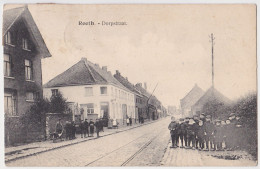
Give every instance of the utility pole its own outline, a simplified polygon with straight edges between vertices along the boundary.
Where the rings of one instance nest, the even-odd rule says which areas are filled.
[[[214,33],[211,33],[210,40],[210,41],[212,45],[212,86],[214,89],[214,47],[215,41],[214,43],[215,38],[213,34]]]

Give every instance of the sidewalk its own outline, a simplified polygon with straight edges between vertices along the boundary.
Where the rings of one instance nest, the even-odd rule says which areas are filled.
[[[36,142],[24,145],[13,147],[9,147],[5,148],[5,162],[7,162],[33,155],[64,147],[71,145],[76,144],[90,140],[92,140],[97,139],[96,134],[97,133],[94,133],[94,137],[83,138],[82,139],[80,134],[76,134],[76,139],[72,140],[67,140],[55,143],[52,142],[52,140],[49,140],[41,142]],[[110,129],[104,128],[104,132],[100,132],[100,137],[102,137],[114,134],[132,129],[158,121],[158,120],[154,121],[147,121],[146,123],[142,124],[134,124],[131,126],[122,126],[117,129]]]

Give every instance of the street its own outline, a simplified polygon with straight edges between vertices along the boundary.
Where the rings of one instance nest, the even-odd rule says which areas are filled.
[[[195,150],[189,150],[177,148],[173,150],[169,148],[171,144],[168,126],[171,118],[166,118],[156,122],[119,133],[114,134],[97,139],[91,140],[77,144],[54,150],[6,163],[7,166],[86,166],[163,166],[187,166],[210,165],[255,165],[255,162],[249,159],[231,160],[218,159],[211,156],[214,152],[206,152]]]

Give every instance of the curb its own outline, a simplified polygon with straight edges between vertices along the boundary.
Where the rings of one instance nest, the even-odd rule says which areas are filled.
[[[85,142],[92,140],[98,139],[96,136],[95,138],[91,138],[86,140],[78,141],[80,142],[71,143],[64,145],[59,146],[45,150],[29,154],[22,156],[7,160],[5,160],[5,163],[7,163],[21,159],[32,156],[46,152],[62,148],[69,146],[74,145]],[[158,119],[160,120],[157,120],[145,123],[146,124],[143,124],[130,128],[127,129],[114,132],[101,136],[99,138],[111,135],[120,133],[126,131],[134,129],[140,127],[150,124],[157,122],[158,122],[163,119]]]

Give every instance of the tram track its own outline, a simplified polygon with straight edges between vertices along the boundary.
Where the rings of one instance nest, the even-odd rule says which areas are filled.
[[[149,146],[161,133],[162,131],[161,129],[156,135],[151,138],[149,138],[147,142],[146,140],[145,142],[138,150],[133,153],[133,155],[132,155],[122,162],[121,165],[119,164],[118,166],[125,166],[130,162],[139,154]],[[133,144],[133,143],[138,141],[138,140],[143,138],[148,135],[152,133],[147,133],[149,134],[145,134],[120,147],[112,151],[107,153],[104,155],[92,161],[85,165],[85,166],[89,166],[98,162],[110,155],[117,152],[131,144]],[[95,166],[94,164],[93,166]]]

